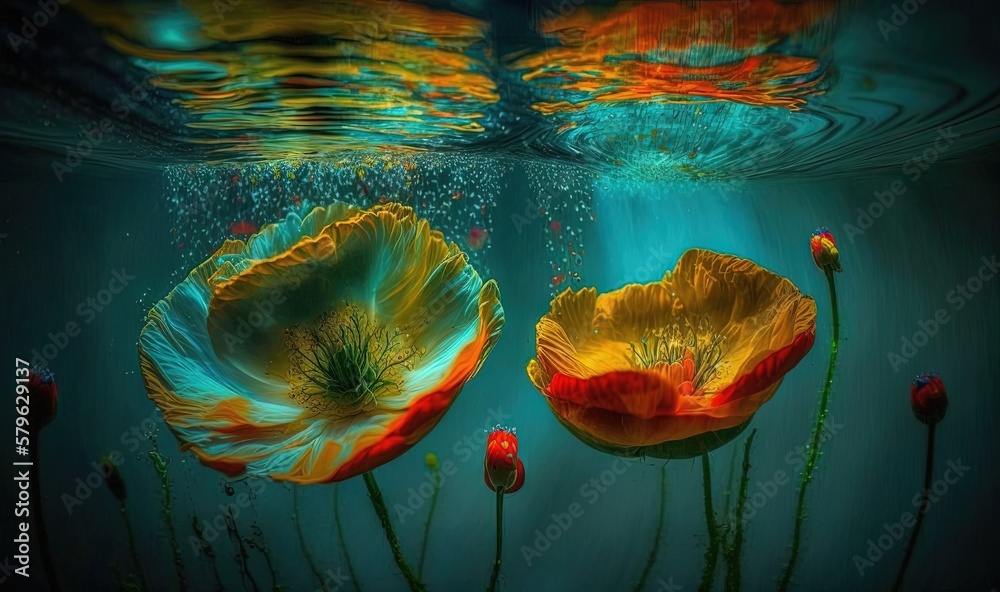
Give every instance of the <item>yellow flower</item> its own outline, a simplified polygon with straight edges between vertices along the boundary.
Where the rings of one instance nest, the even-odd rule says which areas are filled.
[[[184,449],[190,449],[207,465],[231,475],[247,473],[301,483],[339,481],[375,468],[408,450],[435,426],[464,385],[478,370],[498,338],[504,321],[495,281],[483,282],[461,251],[407,208],[393,203],[364,210],[338,203],[266,227],[248,241],[228,241],[153,309],[140,336],[140,361],[146,388]]]
[[[673,458],[691,457],[735,437],[759,408],[774,395],[784,375],[802,359],[814,342],[816,307],[811,297],[803,296],[791,282],[744,259],[703,250],[689,250],[662,280],[644,285],[630,285],[599,296],[594,288],[564,291],[551,302],[551,310],[541,318],[536,328],[537,357],[526,368],[533,384],[543,394],[559,420],[576,436],[598,449],[620,455],[645,455]]]

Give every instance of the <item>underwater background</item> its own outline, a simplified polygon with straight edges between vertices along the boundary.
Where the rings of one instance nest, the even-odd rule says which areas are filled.
[[[498,283],[506,321],[498,344],[435,428],[407,452],[374,470],[404,552],[414,563],[426,543],[422,578],[430,591],[486,588],[494,555],[495,495],[482,481],[487,431],[499,424],[516,428],[526,484],[505,500],[500,588],[507,590],[632,590],[648,565],[643,590],[699,590],[708,542],[701,460],[641,458],[626,463],[586,445],[562,426],[524,371],[536,352],[535,325],[562,289],[595,286],[599,292],[657,281],[692,247],[743,257],[790,280],[817,304],[816,342],[740,436],[710,453],[715,519],[730,525],[751,430],[741,589],[775,589],[788,559],[800,478],[827,369],[832,326],[827,282],[808,251],[814,228],[829,227],[839,245],[840,347],[818,467],[807,492],[803,545],[791,587],[798,590],[888,590],[896,577],[909,534],[894,536],[902,515],[919,505],[928,427],[914,418],[908,393],[915,374],[937,371],[947,386],[951,406],[937,427],[933,480],[942,482],[923,524],[902,589],[984,591],[1000,588],[998,400],[1000,318],[997,275],[999,14],[990,2],[947,2],[897,3],[664,2],[660,3],[440,3],[417,10],[408,3],[225,3],[69,1],[28,39],[21,19],[41,10],[35,2],[7,2],[3,14],[0,252],[4,263],[2,360],[43,358],[59,387],[58,413],[38,439],[38,478],[51,551],[64,590],[101,590],[134,584],[133,548],[149,590],[406,590],[361,478],[315,485],[226,477],[183,452],[145,390],[136,345],[148,311],[225,241],[338,200],[364,207],[398,200],[464,250],[479,274]],[[33,555],[28,581],[0,560],[0,589],[49,589],[40,555]],[[129,525],[99,470],[102,456],[120,453]],[[15,556],[13,466],[3,492],[3,557]],[[733,63],[746,66],[708,89],[671,86]],[[113,122],[78,162],[69,152],[103,119]],[[619,67],[628,61],[691,70],[675,78]],[[430,452],[449,470],[438,479],[425,463]],[[769,66],[747,65],[747,55],[779,56]],[[720,557],[713,589],[729,590]],[[121,97],[133,97],[128,115],[121,115]],[[423,540],[433,495],[434,517]]]

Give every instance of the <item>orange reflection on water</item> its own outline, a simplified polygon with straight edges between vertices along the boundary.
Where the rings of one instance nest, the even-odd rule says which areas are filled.
[[[774,46],[785,39],[804,34],[834,12],[834,1],[783,3],[767,0],[758,2],[680,2],[620,3],[611,8],[581,7],[569,16],[558,15],[540,20],[539,32],[560,44],[534,53],[512,56],[506,65],[543,94],[552,90],[553,100],[535,101],[532,108],[546,115],[583,109],[594,102],[651,100],[680,103],[696,100],[732,101],[761,106],[799,108],[823,77],[819,60],[776,52]],[[577,93],[571,100],[556,93]]]
[[[501,99],[491,73],[492,50],[486,40],[489,24],[472,17],[402,1],[340,0],[331,3],[244,0],[219,13],[217,3],[189,1],[159,13],[148,3],[137,13],[134,6],[91,0],[80,0],[79,8],[103,29],[109,44],[152,72],[155,86],[178,93],[174,103],[191,112],[188,128],[235,134],[229,137],[251,153],[270,149],[292,150],[296,156],[323,149],[366,148],[382,144],[404,144],[446,137],[460,141],[460,136],[486,131],[481,122],[487,109]],[[176,43],[157,43],[158,39],[171,39],[170,29],[188,45],[179,49]],[[193,138],[188,141],[224,146],[217,137]]]

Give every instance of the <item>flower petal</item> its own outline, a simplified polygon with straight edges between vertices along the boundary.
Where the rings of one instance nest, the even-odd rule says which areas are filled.
[[[404,452],[434,427],[467,380],[476,373],[499,336],[504,320],[495,281],[483,283],[460,251],[405,207],[395,205],[364,211],[338,203],[328,209],[319,208],[300,221],[296,216],[266,228],[246,244],[231,240],[154,308],[140,338],[140,358],[147,389],[185,449],[191,449],[205,464],[233,476],[246,472],[304,484],[342,480],[373,468]],[[327,418],[298,407],[289,397],[282,367],[288,364],[283,332],[295,322],[309,322],[345,301],[359,305],[390,326],[404,328],[417,346],[428,349],[397,395],[381,397],[376,409],[345,418]]]

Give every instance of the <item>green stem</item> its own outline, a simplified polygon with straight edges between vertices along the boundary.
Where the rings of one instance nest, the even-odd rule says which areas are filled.
[[[935,435],[936,423],[930,423],[929,427],[924,484],[921,501],[921,509],[917,516],[915,524],[901,565],[892,588],[892,592],[898,592],[902,585],[908,565],[911,559],[924,517],[927,511],[932,478]]]
[[[334,515],[336,528],[341,549],[344,556],[344,560],[347,568],[350,580],[354,589],[360,591],[361,587],[360,582],[356,577],[354,569],[346,543],[340,518],[339,507],[339,494],[340,484],[334,485]]]
[[[434,471],[435,478],[434,491],[433,491],[428,514],[425,524],[419,559],[417,574],[418,578],[423,578],[423,569],[424,563],[431,525],[431,522],[433,518],[441,482],[440,475],[440,468]]]
[[[725,483],[724,500],[721,516],[729,516],[731,507],[731,497],[733,477],[737,460],[737,447],[733,446],[732,449],[732,453],[726,480]],[[727,525],[723,525],[723,531],[725,534]]]
[[[135,543],[133,531],[125,503],[121,501],[121,510],[127,532],[130,550],[135,569],[143,590],[147,590],[148,588],[143,572],[141,563],[137,552],[137,548]]]
[[[218,570],[217,562],[214,550],[209,542],[205,538],[203,530],[198,519],[197,514],[192,514],[192,528],[198,538],[201,550],[208,558],[211,565],[217,592],[221,592],[224,590],[221,577]]]
[[[179,544],[177,540],[174,528],[172,512],[173,499],[172,486],[168,473],[168,462],[160,453],[155,439],[150,439],[152,450],[147,454],[152,460],[154,468],[160,477],[163,492],[161,513],[169,535],[169,541],[176,573],[178,578],[179,585],[178,589],[184,592],[187,588],[184,568]]]
[[[426,588],[413,571],[404,557],[397,537],[392,527],[388,511],[381,492],[371,471],[363,473],[363,477],[373,506],[384,531],[395,561],[412,592],[426,592]]]
[[[741,477],[737,501],[736,513],[732,521],[735,525],[732,542],[726,553],[727,569],[725,587],[725,592],[738,592],[741,586],[741,552],[744,530],[744,523],[743,519],[747,498],[750,464],[751,445],[758,430],[754,429],[745,443]]]
[[[497,520],[496,543],[495,559],[488,589],[489,592],[495,592],[501,566],[502,556],[502,540],[503,518],[503,508],[504,488],[501,486],[496,493],[496,512]]]
[[[310,568],[321,588],[323,587],[323,580],[318,567],[306,543],[299,518],[300,512],[300,508],[298,492],[299,486],[292,485],[293,499],[293,517],[295,524],[299,541],[304,555]]]
[[[839,316],[834,275],[832,270],[826,267],[825,272],[829,285],[833,325],[833,332],[828,370],[824,387],[820,400],[807,461],[799,488],[791,554],[783,575],[779,589],[782,592],[786,592],[789,586],[799,554],[801,541],[801,532],[804,521],[804,508],[806,491],[812,479],[815,468],[818,461],[823,428],[827,414],[829,399],[832,388],[839,341]]]
[[[704,452],[701,456],[702,462],[705,511],[707,528],[709,536],[709,542],[705,554],[705,565],[699,587],[699,592],[709,592],[712,588],[719,546],[718,541],[718,532],[712,502],[712,490],[710,466],[708,452]]]
[[[280,592],[282,588],[279,582],[277,573],[271,557],[262,530],[257,523],[252,523],[251,530],[253,537],[250,541],[252,548],[254,548],[264,556],[265,564],[272,579],[272,592]]]
[[[43,511],[43,501],[40,484],[39,442],[38,433],[31,433],[29,441],[29,458],[31,466],[35,473],[34,478],[29,480],[29,484],[31,491],[31,498],[33,502],[31,510],[34,514],[39,545],[41,551],[43,567],[50,590],[57,592],[61,589],[60,583],[54,560],[53,559]]]
[[[657,526],[654,535],[653,545],[647,558],[646,564],[639,580],[634,588],[634,592],[640,592],[644,586],[648,576],[656,560],[661,539],[665,511],[666,489],[666,467],[661,467],[660,493]]]
[[[231,509],[228,509],[224,515],[230,539],[237,551],[237,557],[241,573],[241,579],[245,586],[248,579],[254,592],[261,592],[249,568],[248,561],[249,557],[242,539],[240,535]]]

